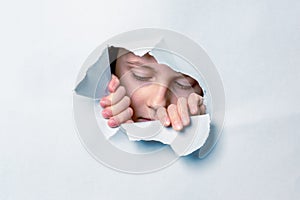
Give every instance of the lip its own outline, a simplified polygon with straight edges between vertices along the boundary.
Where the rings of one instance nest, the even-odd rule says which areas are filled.
[[[146,118],[140,117],[136,120],[139,122],[143,122],[154,121],[154,119]]]

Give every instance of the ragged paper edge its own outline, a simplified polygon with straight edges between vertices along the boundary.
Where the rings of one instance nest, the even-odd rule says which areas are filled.
[[[176,131],[170,127],[169,129],[165,127],[158,121],[144,122],[146,126],[150,126],[154,124],[160,124],[161,128],[159,132],[152,136],[146,137],[145,136],[141,137],[139,130],[142,131],[138,126],[137,128],[137,123],[125,124],[121,124],[122,131],[127,134],[129,141],[155,141],[160,142],[164,144],[170,145],[173,151],[179,156],[184,156],[188,155],[202,147],[205,143],[209,135],[210,129],[210,117],[208,113],[204,115],[191,116],[191,125],[186,127],[181,131]]]
[[[154,141],[162,143],[166,145],[170,145],[173,151],[179,156],[186,156],[199,149],[204,145],[209,135],[210,129],[210,118],[209,114],[193,116],[191,118],[191,125],[186,127],[180,132],[176,131],[170,127],[164,127],[160,121],[140,122],[133,123],[123,124],[118,128],[112,128],[107,125],[107,121],[101,115],[101,111],[104,109],[98,104],[100,103],[95,103],[95,110],[94,108],[97,123],[100,128],[101,126],[101,131],[106,139],[108,140],[116,134],[117,134],[119,129],[125,134],[127,134],[128,142],[149,141]],[[149,130],[148,137],[140,133],[146,133],[144,132]],[[150,127],[154,127],[158,131],[150,132],[154,129]],[[184,137],[187,136],[187,138]]]
[[[98,99],[99,99],[107,95],[107,92],[103,92],[99,97],[94,95],[88,96],[84,94],[80,94],[78,91],[78,87],[81,83],[89,78],[88,73],[89,75],[89,70],[105,57],[105,60],[108,60],[108,63],[106,63],[106,67],[110,69],[109,64],[109,56],[107,53],[108,47],[112,47],[111,46],[123,48],[126,47],[126,49],[138,56],[142,56],[148,53],[156,58],[158,62],[162,64],[166,64],[172,68],[169,64],[175,61],[171,58],[158,57],[159,53],[150,52],[158,46],[165,45],[162,38],[160,38],[155,40],[155,42],[151,41],[149,43],[149,47],[139,49],[130,47],[126,45],[118,44],[117,43],[108,45],[103,51],[101,55],[97,61],[87,70],[83,79],[79,83],[76,87],[75,90],[77,94],[89,97],[95,99],[98,104]],[[209,120],[206,127],[207,127],[205,131],[201,131],[203,136],[197,143],[195,139],[192,139],[193,143],[191,143],[189,147],[182,150],[182,146],[176,144],[176,138],[178,138],[178,133],[175,134],[173,129],[168,129],[164,127],[161,129],[168,130],[167,132],[173,132],[166,136],[159,134],[154,137],[146,138],[141,138],[137,136],[128,136],[131,141],[158,141],[164,144],[170,145],[176,154],[180,156],[184,156],[189,154],[203,146],[205,142],[208,137],[210,128],[210,120],[208,116]],[[106,139],[109,140],[112,136],[116,134],[119,128],[112,128],[107,125],[107,121],[101,116],[97,118],[97,122],[103,133]],[[96,105],[95,113],[98,117],[97,113],[101,113],[102,109],[99,105]],[[102,84],[107,86],[110,80],[110,79],[105,78],[106,83],[103,82]],[[106,72],[102,72],[100,77],[104,74],[105,77],[109,77],[106,74],[108,70]],[[193,77],[192,74],[184,72],[184,70],[180,71]],[[98,88],[96,86],[93,92],[95,92]],[[152,48],[150,44],[156,44],[153,46]],[[152,121],[151,123],[155,123],[158,121]],[[185,127],[185,130],[189,129],[189,127]],[[166,62],[162,61],[166,59]],[[199,82],[199,79],[196,80]],[[104,88],[105,91],[107,90]]]
[[[204,93],[204,103],[209,110],[210,106],[207,105],[205,85],[204,82],[200,76],[195,77],[194,74],[200,73],[196,71],[192,65],[182,58],[172,55],[164,49],[168,49],[168,46],[165,41],[163,36],[162,36],[151,39],[134,41],[122,41],[112,42],[106,45],[106,47],[102,49],[101,54],[98,58],[95,63],[90,66],[85,72],[83,77],[76,86],[74,90],[79,95],[94,99],[99,99],[103,97],[107,94],[107,88],[102,88],[98,86],[107,86],[110,80],[106,77],[108,76],[100,77],[108,71],[110,72],[110,58],[108,50],[111,47],[119,48],[123,48],[132,53],[136,55],[141,57],[148,53],[156,59],[159,64],[166,64],[174,70],[185,74],[190,76],[196,80],[202,86]],[[140,44],[143,44],[141,49]],[[93,76],[99,77],[98,79]]]

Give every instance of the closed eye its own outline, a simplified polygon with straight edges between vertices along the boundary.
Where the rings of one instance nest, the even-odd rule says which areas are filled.
[[[180,89],[187,90],[191,89],[193,87],[189,84],[183,84],[176,81],[175,82],[176,86],[180,88]]]
[[[136,80],[141,81],[148,81],[153,77],[150,77],[138,75],[134,73],[132,73],[133,76]]]

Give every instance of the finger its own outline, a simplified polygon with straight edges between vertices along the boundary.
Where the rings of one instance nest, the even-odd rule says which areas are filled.
[[[200,107],[200,115],[202,115],[206,113],[206,107],[203,103]]]
[[[112,93],[107,96],[102,98],[100,102],[100,105],[104,108],[108,106],[114,105],[115,104],[121,100],[126,94],[126,91],[124,86],[121,86],[117,88],[117,90],[113,93]]]
[[[178,116],[177,106],[173,104],[169,105],[167,109],[169,118],[170,118],[170,121],[174,130],[180,131],[183,127],[181,120],[179,114]]]
[[[104,97],[100,100],[100,103],[101,107],[105,108],[106,107],[109,105],[111,105],[111,103],[109,99],[107,99],[108,96]]]
[[[187,99],[183,97],[179,97],[181,98],[178,98],[177,103],[177,107],[178,113],[181,119],[183,126],[185,126],[189,125],[190,121],[190,119],[188,111]]]
[[[130,121],[133,114],[133,111],[131,107],[128,107],[128,108],[117,115],[109,119],[107,123],[108,123],[109,126],[113,128],[113,127],[117,127],[121,125],[123,123]]]
[[[111,81],[110,81],[108,86],[109,92],[114,93],[112,92],[116,92],[115,91],[119,85],[120,83],[119,79],[114,75],[112,75],[112,77]]]
[[[171,123],[169,118],[167,112],[166,108],[162,107],[160,107],[158,108],[156,113],[157,117],[163,125],[164,126],[170,126]]]
[[[191,115],[199,115],[200,113],[200,106],[203,102],[202,97],[199,95],[195,93],[193,93],[189,95],[188,100],[188,105]]]
[[[126,123],[133,123],[135,122],[131,119],[126,121],[124,122]]]
[[[124,96],[126,97],[123,97],[121,101],[120,101],[116,104],[112,106],[105,108],[102,112],[103,117],[106,118],[107,118],[117,115],[128,108],[130,105],[130,98],[128,96]]]

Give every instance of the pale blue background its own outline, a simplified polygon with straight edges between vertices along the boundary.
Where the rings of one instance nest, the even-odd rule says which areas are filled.
[[[72,200],[83,199],[217,199],[300,199],[300,133],[299,129],[300,115],[299,92],[300,66],[300,0],[257,0],[241,1],[237,0],[151,1],[116,1],[36,0],[18,1],[0,2],[0,13],[1,34],[0,41],[1,65],[0,136],[0,200],[27,199],[68,199]],[[183,33],[203,46],[217,67],[223,80],[226,96],[226,120],[222,137],[217,146],[207,159],[198,161],[185,158],[165,169],[156,173],[143,175],[133,175],[120,173],[103,166],[91,157],[81,144],[75,130],[72,113],[72,94],[77,74],[84,61],[93,50],[106,39],[125,31],[147,27],[165,28]]]

